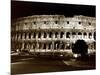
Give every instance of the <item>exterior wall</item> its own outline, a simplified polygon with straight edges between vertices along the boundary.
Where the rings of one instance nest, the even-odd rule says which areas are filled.
[[[63,15],[33,15],[35,16],[31,16],[19,18],[13,21],[11,27],[11,49],[14,50],[27,50],[31,52],[70,52],[70,53],[72,52],[71,47],[72,43],[75,43],[76,40],[81,39],[85,40],[87,42],[89,49],[88,53],[89,52],[95,52],[95,48],[96,38],[95,40],[96,34],[96,22],[94,17],[89,17],[80,15],[78,16],[70,17],[66,17]]]

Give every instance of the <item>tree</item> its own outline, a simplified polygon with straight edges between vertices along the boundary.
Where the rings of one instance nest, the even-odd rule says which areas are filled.
[[[88,51],[88,47],[87,43],[83,40],[78,40],[74,43],[76,44],[72,44],[72,52],[77,54],[81,54],[81,56],[83,56],[87,55]]]

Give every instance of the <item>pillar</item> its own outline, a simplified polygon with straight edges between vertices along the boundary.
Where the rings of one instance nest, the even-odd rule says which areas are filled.
[[[26,39],[29,39],[29,33],[27,33]]]
[[[64,32],[64,39],[66,39],[66,32]]]
[[[52,50],[51,48],[52,52],[54,49],[54,41],[52,41],[52,48],[51,46]]]
[[[23,39],[25,39],[25,33],[23,33],[22,38]]]
[[[33,39],[33,33],[31,33],[31,39]]]
[[[18,41],[21,37],[21,34],[19,32],[18,37]]]
[[[24,43],[23,41],[21,50],[25,49],[24,48]]]
[[[72,38],[73,40],[72,36],[72,32],[71,31],[69,36],[71,41]]]
[[[89,39],[89,33],[87,31],[87,38],[85,39]]]
[[[43,39],[43,32],[41,32],[41,39]]]
[[[53,38],[52,36],[53,40],[55,37],[55,32],[53,32],[52,34]]]
[[[30,49],[33,49],[33,44],[31,42],[30,46]]]
[[[94,40],[94,32],[92,32],[92,38],[90,38]]]
[[[36,40],[38,37],[38,33],[36,33]]]
[[[46,50],[48,50],[48,42],[46,45]]]
[[[58,37],[56,38],[60,39],[60,32],[58,32]]]
[[[47,39],[49,39],[49,33],[47,32],[46,31]]]
[[[27,42],[26,49],[28,49],[28,44]]]

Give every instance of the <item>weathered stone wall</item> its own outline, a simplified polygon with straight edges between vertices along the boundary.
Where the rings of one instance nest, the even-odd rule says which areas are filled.
[[[71,17],[66,17],[63,15],[33,15],[35,16],[31,16],[19,18],[12,22],[11,29],[11,35],[12,49],[17,50],[15,49],[25,50],[29,50],[34,52],[35,51],[40,51],[40,52],[44,50],[45,51],[50,51],[55,50],[53,51],[58,51],[62,50],[63,51],[67,51],[71,52],[71,45],[73,42],[74,44],[76,40],[81,39],[85,40],[89,46],[90,51],[91,50],[95,50],[94,43],[95,42],[96,42],[95,38],[96,34],[96,19],[93,17],[82,16],[82,15]],[[94,46],[91,46],[92,45]]]

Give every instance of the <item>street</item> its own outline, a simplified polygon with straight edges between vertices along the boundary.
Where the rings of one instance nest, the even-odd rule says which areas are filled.
[[[71,59],[64,60],[62,59],[58,59],[44,58],[39,57],[41,58],[35,58],[31,56],[14,56],[12,57],[11,66],[11,73],[14,74],[21,74],[36,73],[51,72],[67,71],[82,70],[86,70],[95,69],[95,61],[81,61],[83,60],[79,61],[81,60]]]

